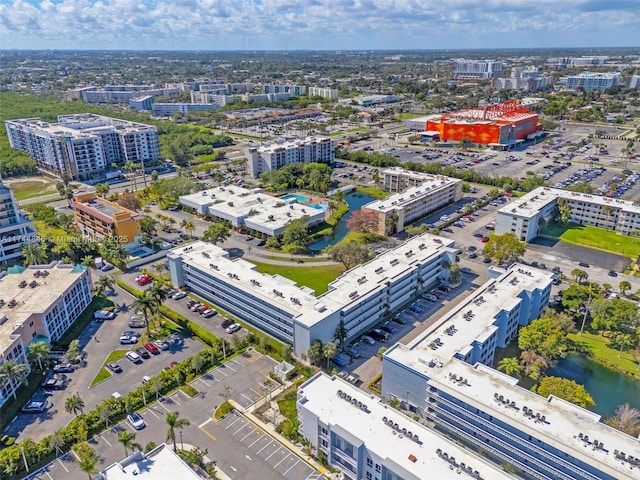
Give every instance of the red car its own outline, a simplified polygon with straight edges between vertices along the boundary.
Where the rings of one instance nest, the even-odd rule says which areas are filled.
[[[153,278],[151,276],[143,274],[144,275],[137,276],[135,280],[138,285],[142,286],[152,282]]]
[[[160,352],[159,350],[154,344],[150,343],[145,343],[144,346],[144,348],[148,351],[153,354],[159,354]]]
[[[486,243],[490,240],[489,239],[488,237],[484,237],[481,239],[482,243]]]

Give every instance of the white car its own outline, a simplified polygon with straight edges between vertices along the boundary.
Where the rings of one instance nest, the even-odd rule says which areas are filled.
[[[174,300],[179,300],[186,297],[188,295],[184,292],[176,292],[171,298]]]
[[[128,353],[127,351],[126,358],[129,359],[131,362],[136,363],[140,363],[142,362],[142,358],[136,352],[130,351]]]
[[[235,323],[226,328],[226,333],[230,334],[234,333],[238,331],[242,328],[240,324]]]
[[[140,415],[134,412],[126,416],[128,417],[127,418],[128,422],[134,429],[138,430],[143,429],[146,425],[146,424]]]
[[[137,343],[137,338],[134,336],[126,335],[122,335],[120,338],[120,344],[133,344]]]
[[[169,349],[169,344],[162,340],[158,340],[154,342],[155,346],[159,348],[161,350],[165,350]]]
[[[438,300],[436,296],[432,294],[425,294],[423,297],[427,300],[431,301],[432,302],[436,302]]]
[[[369,345],[375,345],[376,343],[376,342],[372,337],[365,335],[364,334],[361,338],[361,341]]]

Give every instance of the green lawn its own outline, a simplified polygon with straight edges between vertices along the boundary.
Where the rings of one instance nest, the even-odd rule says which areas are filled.
[[[112,373],[106,368],[106,364],[111,362],[115,362],[123,358],[129,350],[113,350],[104,362],[102,368],[98,372],[90,384],[90,388],[111,377]]]
[[[377,199],[383,199],[390,195],[393,192],[388,192],[375,187],[370,187],[360,186],[356,188],[358,192],[369,195]]]
[[[294,265],[289,266],[268,264],[257,262],[250,262],[256,265],[259,272],[273,275],[277,274],[295,281],[300,286],[306,286],[314,290],[316,295],[323,293],[328,290],[328,284],[344,272],[344,266],[339,264],[326,266],[319,266],[309,267]]]
[[[564,242],[568,243],[602,250],[623,255],[632,258],[636,258],[640,252],[640,238],[636,238],[618,234],[613,231],[590,226],[577,225],[572,223],[565,225],[550,223],[539,232],[541,236],[559,239]]]
[[[640,371],[638,368],[638,363],[628,351],[623,351],[621,357],[618,349],[609,347],[610,339],[597,334],[593,334],[585,332],[581,335],[577,334],[568,334],[569,340],[582,347],[588,349],[595,360],[617,370],[623,371],[628,374],[636,378],[640,378]]]
[[[286,257],[286,256],[267,255],[267,256],[263,257],[271,260],[282,261],[287,261],[288,259],[292,261],[297,261],[297,258]],[[332,261],[328,258],[316,257],[303,258],[304,263],[308,263],[323,262]]]
[[[418,118],[424,116],[423,114],[415,113],[402,112],[395,115],[395,119],[399,121],[403,121],[411,119]]]
[[[18,201],[22,200],[50,194],[57,193],[57,190],[54,182],[45,177],[32,177],[32,178],[16,181],[11,181],[8,186],[13,190],[15,196]]]

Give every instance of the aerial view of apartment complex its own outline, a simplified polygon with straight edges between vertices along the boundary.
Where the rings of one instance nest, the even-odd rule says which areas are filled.
[[[160,158],[160,151],[157,127],[94,114],[59,115],[57,123],[49,123],[36,118],[30,118],[6,121],[5,125],[11,147],[26,152],[38,163],[38,167],[59,176],[67,175],[73,180],[87,180],[101,176],[112,163],[121,165],[127,162],[140,163],[156,161]]]

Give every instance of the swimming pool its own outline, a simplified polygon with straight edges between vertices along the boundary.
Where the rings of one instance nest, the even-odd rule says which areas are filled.
[[[300,195],[292,194],[288,194],[279,198],[282,200],[285,200],[296,199],[298,202],[303,203],[310,201],[310,199],[306,197]]]
[[[154,252],[150,249],[146,247],[141,247],[143,248],[140,248],[130,252],[130,256],[133,258],[144,257]]]
[[[323,211],[323,212],[328,210],[328,205],[322,204],[308,204],[307,206],[311,208],[312,208]]]

